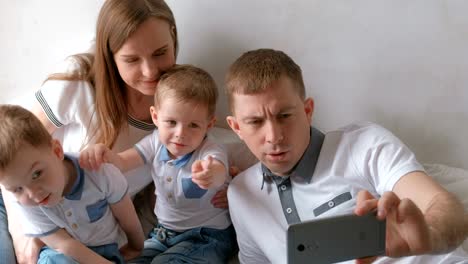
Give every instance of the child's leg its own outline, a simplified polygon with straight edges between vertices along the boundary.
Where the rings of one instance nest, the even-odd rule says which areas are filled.
[[[7,216],[4,204],[2,194],[0,189],[0,254],[1,258],[2,258],[0,262],[5,263],[11,264],[16,263],[15,255],[11,237],[9,233]]]
[[[37,264],[77,264],[79,263],[72,258],[56,251],[48,247],[43,247],[41,250]]]
[[[112,244],[104,245],[100,246],[88,247],[92,250],[101,256],[111,261],[116,264],[125,264],[123,257],[120,253],[118,246],[115,242]]]
[[[151,263],[153,264],[172,263],[212,263],[216,264],[221,263],[226,263],[231,256],[237,251],[237,244],[235,238],[235,233],[234,228],[231,226],[225,230],[221,230],[206,228],[196,228],[185,232],[169,240],[167,244],[172,244],[167,250],[155,257]]]
[[[166,236],[165,229],[157,227],[159,228],[155,228],[150,232],[149,237],[144,243],[144,248],[141,254],[136,258],[129,260],[128,263],[135,264],[144,264],[151,263],[154,258],[158,255],[167,250],[167,246],[165,244],[166,240]],[[162,231],[165,237],[161,238]]]

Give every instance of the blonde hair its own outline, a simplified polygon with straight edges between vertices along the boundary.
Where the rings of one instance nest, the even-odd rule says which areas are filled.
[[[5,104],[7,105],[0,105],[0,169],[2,170],[6,168],[15,157],[20,148],[27,144],[28,144],[34,147],[43,147],[47,146],[51,147],[52,137],[37,117],[29,111],[19,106]]]
[[[154,96],[155,106],[159,106],[160,102],[169,96],[174,97],[183,101],[188,101],[200,103],[208,108],[208,113],[211,117],[215,115],[216,105],[218,94],[218,90],[215,82],[209,73],[201,69],[191,65],[183,64],[185,65],[177,65],[168,70],[161,76],[157,86],[156,91]]]
[[[238,58],[230,67],[226,76],[226,91],[231,111],[233,111],[233,93],[244,94],[253,94],[262,92],[274,82],[278,80],[283,76],[288,77],[293,83],[295,89],[303,100],[305,97],[305,88],[301,69],[288,55],[281,51],[270,49],[257,49],[245,53]]]
[[[106,0],[101,9],[98,18],[96,29],[96,42],[94,54],[77,54],[72,56],[80,66],[79,71],[50,75],[47,80],[79,80],[88,81],[94,89],[97,126],[88,132],[88,138],[96,137],[96,142],[103,143],[109,147],[113,146],[120,132],[127,123],[128,101],[125,85],[118,71],[114,58],[114,53],[118,51],[129,37],[144,22],[151,17],[163,20],[169,24],[174,44],[174,56],[177,56],[178,46],[177,30],[174,16],[168,5],[162,0]]]

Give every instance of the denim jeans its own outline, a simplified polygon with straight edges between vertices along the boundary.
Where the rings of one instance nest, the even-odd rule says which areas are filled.
[[[16,259],[15,255],[12,240],[8,228],[8,223],[6,211],[2,195],[0,189],[0,249],[1,263],[12,264],[16,263]]]
[[[42,247],[37,264],[78,264],[78,262],[72,258],[47,247]],[[108,245],[89,247],[92,250],[103,257],[117,264],[125,264],[124,260],[119,251],[117,244],[108,244]]]
[[[237,251],[237,246],[234,229],[232,225],[226,229],[222,230],[201,227],[192,229],[182,232],[177,232],[167,229],[159,224],[150,234],[148,239],[144,242],[144,248],[142,254],[138,257],[128,262],[131,263],[149,263],[153,264],[166,263],[205,263],[212,263],[217,264],[222,263],[226,263],[231,256]]]

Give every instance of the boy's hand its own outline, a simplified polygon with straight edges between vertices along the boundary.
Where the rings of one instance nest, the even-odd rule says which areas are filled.
[[[100,143],[101,144],[92,145],[88,147],[80,152],[79,161],[80,166],[85,169],[92,170],[98,170],[102,163],[113,163],[114,159],[112,151],[106,146]]]
[[[192,165],[192,181],[197,184],[200,188],[205,189],[209,189],[213,183],[214,174],[212,170],[213,168],[213,157],[211,156],[207,156],[209,157],[205,160],[196,160]]]
[[[128,245],[130,244],[126,244],[119,249],[119,250],[125,261],[127,261],[133,259],[137,257],[141,254],[141,250],[138,250],[130,246]]]

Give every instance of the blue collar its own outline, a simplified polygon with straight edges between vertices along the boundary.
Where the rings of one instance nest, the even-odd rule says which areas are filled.
[[[78,159],[69,155],[65,154],[65,159],[71,160],[76,170],[76,172],[77,176],[75,181],[70,192],[69,193],[65,195],[65,198],[69,200],[80,200],[83,192],[84,182],[85,178],[83,169],[79,166]]]
[[[284,176],[278,176],[273,173],[262,163],[261,166],[263,177],[262,185],[261,190],[263,188],[265,181],[269,182],[274,181],[277,185],[280,184],[291,176],[300,177],[304,180],[304,182],[310,183],[312,176],[314,172],[325,136],[322,132],[315,128],[311,126],[310,133],[310,139],[309,144],[303,155],[299,161],[294,167],[290,175]]]
[[[180,168],[186,165],[194,152],[193,150],[192,152],[185,155],[174,160],[173,164],[178,168]],[[169,154],[169,152],[166,147],[167,146],[162,145],[162,147],[159,158],[159,161],[168,162],[166,161],[172,160],[172,159]]]

